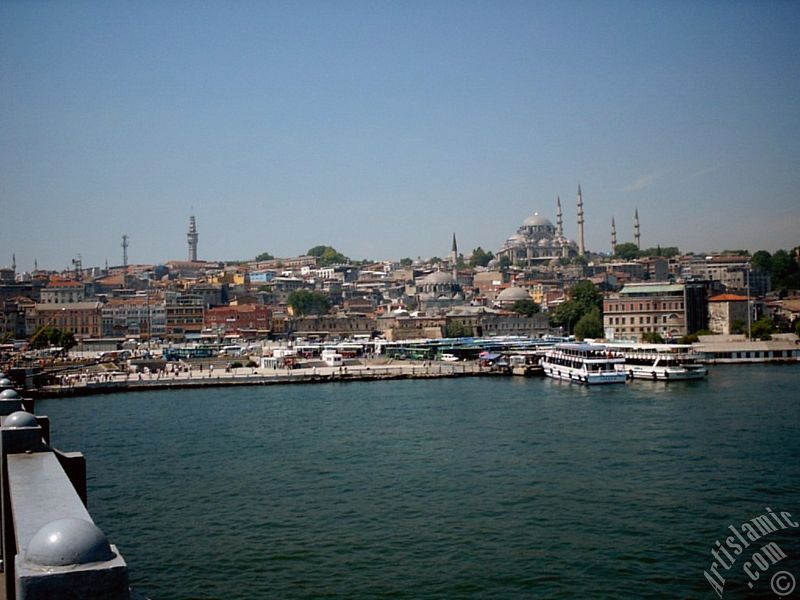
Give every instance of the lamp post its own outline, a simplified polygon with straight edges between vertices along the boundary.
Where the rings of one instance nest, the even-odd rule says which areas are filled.
[[[748,261],[746,272],[747,306],[747,316],[748,336],[749,341],[752,339],[751,328],[751,318],[750,295],[750,265]]]

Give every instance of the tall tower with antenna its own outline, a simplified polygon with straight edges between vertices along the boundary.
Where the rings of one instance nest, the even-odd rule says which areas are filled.
[[[615,220],[612,215],[611,228],[611,244],[612,254],[616,254],[617,237],[616,233]]]
[[[640,240],[640,225],[638,211],[638,206],[635,210],[634,229],[634,233],[635,241],[637,249],[641,249]]]
[[[197,231],[195,218],[193,214],[189,220],[189,229],[187,235],[189,261],[196,262],[197,260],[197,247],[199,235]]]
[[[578,231],[579,255],[585,255],[584,232],[584,217],[582,193],[581,188],[579,183],[577,194],[577,217]]]
[[[560,201],[560,196],[557,196],[557,234],[559,237],[563,237],[563,220],[562,209]]]

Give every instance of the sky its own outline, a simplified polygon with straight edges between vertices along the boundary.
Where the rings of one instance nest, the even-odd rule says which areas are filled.
[[[64,2],[4,0],[0,5],[0,264],[10,264],[15,254],[18,270],[68,268],[79,255],[85,267],[122,264],[121,235],[128,234],[131,265],[187,259],[188,216],[196,216],[201,260],[245,260],[265,251],[277,256],[296,256],[319,244],[330,245],[353,259],[447,256],[454,232],[465,256],[478,246],[494,252],[535,211],[555,222],[556,197],[562,198],[566,236],[576,239],[576,190],[580,183],[584,197],[586,248],[608,253],[612,216],[621,242],[633,241],[633,214],[639,208],[643,247],[663,245],[696,252],[792,248],[800,242],[800,2],[683,0],[664,2],[580,0],[548,1],[218,1]]]

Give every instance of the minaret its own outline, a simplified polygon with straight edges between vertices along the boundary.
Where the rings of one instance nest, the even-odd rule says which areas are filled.
[[[640,225],[638,213],[638,206],[635,210],[635,214],[634,227],[635,233],[634,235],[637,249],[641,249],[640,242]]]
[[[612,215],[611,230],[611,244],[612,254],[616,254],[616,249],[617,241],[615,223],[614,217]]]
[[[579,255],[585,255],[584,232],[584,218],[582,194],[580,185],[578,185],[577,198],[577,217],[578,231]]]
[[[15,253],[12,253],[12,269],[16,274],[16,262]]]
[[[189,229],[187,235],[189,254],[189,261],[196,262],[197,260],[197,249],[198,237],[199,237],[196,226],[195,217],[192,215],[189,220]]]
[[[458,253],[457,247],[456,236],[453,232],[453,237],[451,250],[450,255],[450,261],[452,269],[452,273],[454,281],[457,281],[457,275]]]
[[[123,250],[123,265],[124,273],[127,274],[128,266],[128,254],[127,252],[129,244],[128,243],[128,236],[123,233],[121,246]]]
[[[563,237],[563,225],[562,210],[560,200],[560,196],[557,196],[557,234],[559,237]]]

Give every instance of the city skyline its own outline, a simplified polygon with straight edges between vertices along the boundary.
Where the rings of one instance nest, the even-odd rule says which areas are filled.
[[[0,265],[15,255],[19,270],[68,268],[79,254],[85,265],[122,264],[121,235],[129,235],[131,264],[185,259],[188,218],[197,217],[198,259],[244,260],[266,251],[278,256],[298,255],[318,244],[330,245],[353,259],[446,256],[453,230],[465,256],[476,246],[495,253],[522,220],[536,212],[555,222],[557,197],[561,197],[565,236],[578,239],[575,191],[582,186],[587,252],[610,252],[612,218],[619,243],[634,242],[634,211],[639,210],[642,247],[669,245],[696,252],[741,248],[772,251],[797,246],[800,131],[800,45],[795,36],[800,7],[786,2],[654,6],[607,1],[588,5],[507,3],[499,7],[480,3],[392,6],[352,2],[292,7],[268,3],[115,5],[87,2],[66,5],[10,3],[0,6],[0,129],[5,132],[0,143]]]

